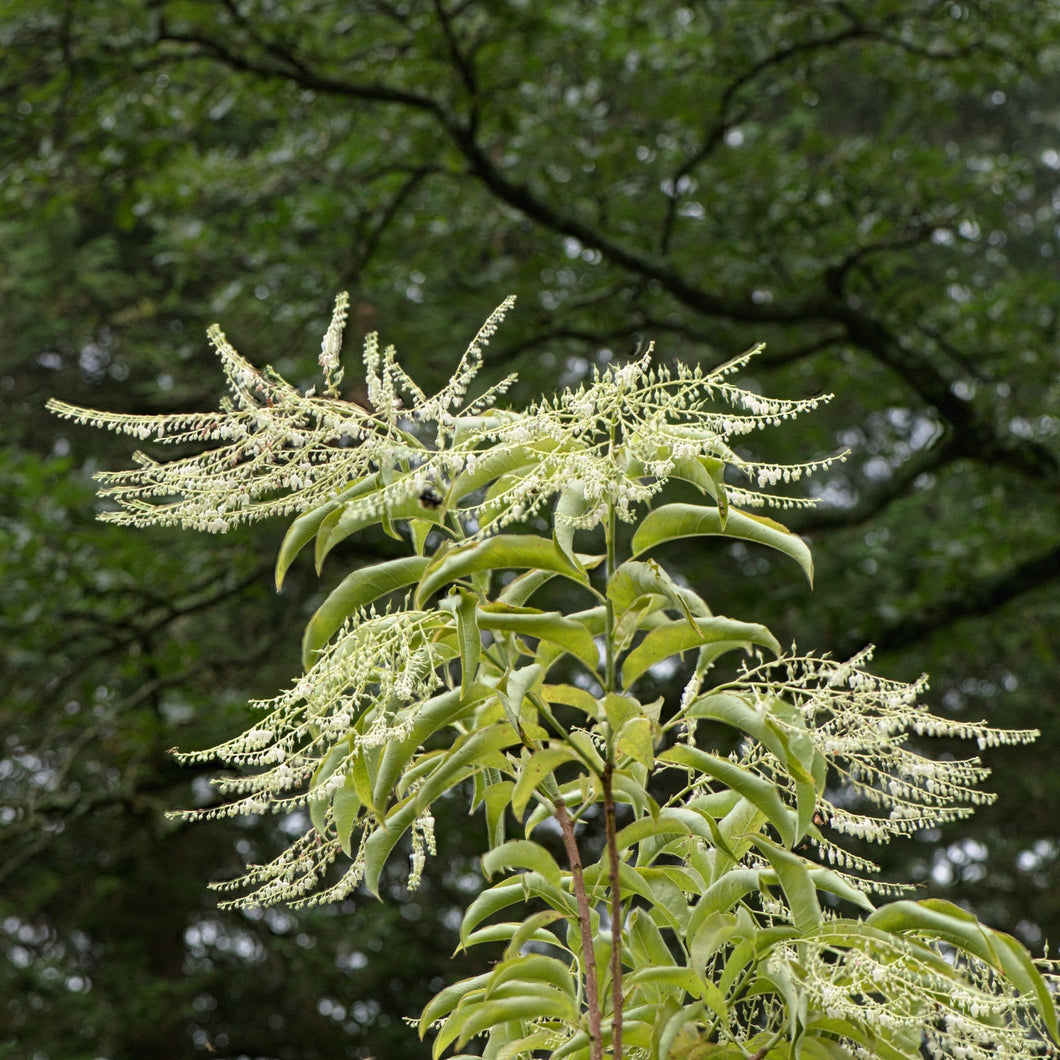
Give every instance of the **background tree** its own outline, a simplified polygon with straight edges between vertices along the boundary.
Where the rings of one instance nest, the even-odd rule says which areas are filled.
[[[139,1056],[158,1047],[276,1056],[384,1055],[407,990],[429,993],[433,947],[424,943],[415,987],[407,965],[364,978],[363,946],[406,953],[420,927],[359,901],[333,915],[252,919],[215,913],[200,870],[280,841],[260,826],[217,827],[210,841],[159,825],[158,808],[183,804],[193,775],[175,770],[164,750],[233,731],[248,697],[281,685],[298,666],[284,634],[310,614],[317,586],[303,579],[273,597],[253,543],[117,538],[91,522],[90,490],[60,484],[70,466],[115,466],[114,452],[42,418],[44,397],[146,412],[213,405],[217,378],[201,334],[218,317],[243,350],[307,381],[334,290],[351,288],[355,330],[384,329],[427,384],[446,378],[466,335],[505,292],[520,295],[520,309],[491,350],[487,373],[518,367],[527,388],[630,353],[644,335],[669,353],[710,366],[761,339],[770,344],[757,372],[773,394],[838,393],[837,403],[777,443],[801,454],[851,445],[853,459],[823,480],[826,504],[797,521],[821,558],[820,589],[812,598],[782,566],[770,572],[770,626],[842,652],[873,640],[880,669],[904,680],[930,669],[938,710],[1044,731],[1034,755],[995,753],[997,808],[978,814],[961,843],[940,831],[896,848],[900,870],[1034,944],[1058,936],[1055,890],[1058,727],[1050,721],[1060,603],[1056,242],[1058,14],[1047,1],[968,2],[596,4],[300,3],[11,3],[0,18],[0,202],[4,496],[0,622],[10,686],[3,698],[4,1000],[0,1037],[45,1056]],[[693,555],[690,573],[721,612],[750,610]],[[441,907],[471,874],[426,879],[420,901]],[[732,562],[763,573],[769,560],[734,547]],[[261,656],[252,673],[236,662],[245,647]]]

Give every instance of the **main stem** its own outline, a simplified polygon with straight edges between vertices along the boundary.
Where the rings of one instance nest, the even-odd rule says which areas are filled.
[[[582,863],[572,821],[563,798],[555,798],[553,802],[572,873],[572,887],[577,902],[588,1014],[590,1046],[590,1060],[603,1060],[602,1015],[593,941],[593,935],[589,904],[584,882]]]
[[[615,806],[612,784],[613,762],[607,761],[603,773],[606,841],[609,864],[608,868],[611,893],[610,911],[612,948],[611,953],[612,1001],[612,1054],[615,1060],[621,1060],[623,1054],[622,1039],[623,1015],[622,940],[623,913],[620,886],[620,862],[616,841]]]
[[[613,791],[613,774],[616,752],[614,733],[608,742],[608,753],[602,777],[605,817],[605,827],[610,893],[612,1006],[612,1054],[615,1060],[622,1060],[623,994],[622,963],[622,900],[620,884],[620,862],[616,840],[615,805]],[[614,605],[605,591],[606,628],[605,633],[605,695],[617,691],[617,676]],[[616,568],[615,510],[613,501],[609,503],[606,529],[606,560],[605,575],[608,588]]]

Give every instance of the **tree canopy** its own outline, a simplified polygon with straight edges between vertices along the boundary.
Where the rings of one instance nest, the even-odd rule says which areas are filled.
[[[488,352],[484,374],[497,380],[516,368],[529,392],[656,344],[659,355],[712,367],[760,340],[768,343],[749,383],[797,398],[835,391],[830,408],[776,441],[786,452],[851,455],[819,479],[825,503],[788,521],[811,541],[822,570],[812,596],[793,573],[739,546],[689,551],[687,575],[722,612],[741,613],[740,592],[767,600],[771,627],[846,654],[872,641],[882,670],[906,681],[930,670],[935,708],[953,716],[1043,730],[1035,751],[991,751],[999,802],[956,832],[925,833],[894,849],[889,871],[962,902],[1034,947],[1060,934],[1055,890],[1058,725],[1051,720],[1060,620],[1060,400],[1056,210],[1060,18],[1049,0],[835,3],[397,3],[10,0],[0,19],[0,202],[4,496],[0,624],[10,681],[2,699],[3,991],[0,1038],[42,1057],[141,1056],[175,1040],[187,1055],[366,1056],[406,1047],[404,991],[423,997],[451,945],[427,920],[475,883],[458,858],[424,882],[422,920],[407,920],[358,897],[331,914],[219,915],[201,882],[216,867],[285,842],[269,825],[239,821],[196,836],[160,820],[199,780],[165,755],[175,743],[215,742],[240,725],[246,700],[282,686],[299,667],[292,640],[325,584],[297,565],[279,598],[261,565],[284,530],[278,522],[220,540],[98,526],[89,485],[69,482],[70,470],[120,467],[124,451],[44,416],[45,397],[137,412],[212,407],[222,382],[202,335],[217,318],[243,352],[307,382],[335,291],[351,290],[351,331],[382,330],[428,384],[447,379],[467,336],[506,293],[519,305]],[[377,944],[396,964],[367,978],[363,950]],[[741,590],[711,571],[734,563],[756,576]]]

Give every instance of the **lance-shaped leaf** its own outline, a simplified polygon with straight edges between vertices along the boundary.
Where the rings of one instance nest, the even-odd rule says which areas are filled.
[[[569,966],[556,958],[540,954],[530,953],[506,958],[496,965],[486,988],[486,998],[497,994],[502,985],[513,980],[543,982],[570,996],[571,1000],[575,1000],[576,990]]]
[[[537,455],[524,446],[505,446],[475,455],[473,470],[460,472],[453,481],[448,492],[450,502],[455,503],[474,492],[486,487],[502,476],[531,469],[537,461]]]
[[[302,649],[303,665],[308,669],[315,660],[317,653],[342,625],[346,618],[361,608],[387,594],[410,585],[419,580],[430,561],[428,557],[410,556],[366,566],[352,572],[332,591],[310,619],[303,636]]]
[[[404,740],[391,740],[386,743],[377,775],[373,794],[375,803],[382,803],[390,796],[407,765],[428,738],[441,730],[466,718],[485,699],[496,694],[495,690],[485,685],[473,685],[465,696],[458,690],[446,691],[414,707],[412,729]]]
[[[348,775],[343,786],[334,795],[332,801],[333,820],[340,845],[348,857],[352,856],[351,838],[353,830],[359,819],[364,805],[357,791],[357,786],[352,777]]]
[[[685,744],[679,744],[659,754],[659,760],[681,766],[701,775],[712,777],[741,795],[760,811],[775,829],[786,846],[792,846],[796,838],[796,822],[794,812],[785,804],[775,785],[730,760]]]
[[[525,840],[511,840],[487,852],[482,859],[482,870],[487,879],[503,869],[521,868],[538,872],[556,887],[561,885],[563,875],[553,856],[542,846],[534,842]]]
[[[718,509],[694,505],[674,503],[663,506],[650,512],[642,522],[633,537],[632,548],[635,556],[666,542],[695,536],[720,535],[762,544],[788,555],[798,563],[812,585],[813,577],[813,565],[811,553],[805,542],[776,521],[734,509],[729,510],[727,518],[724,522]]]
[[[701,455],[693,458],[675,460],[673,470],[670,477],[682,479],[696,485],[702,492],[711,496],[717,504],[722,527],[724,529],[729,509],[727,494],[724,478],[726,465],[724,461],[710,456]]]
[[[690,624],[694,624],[694,616],[707,617],[712,614],[703,600],[691,590],[678,586],[664,569],[653,560],[642,561],[628,560],[617,568],[607,586],[607,596],[612,602],[616,615],[620,616],[644,596],[658,596],[683,614]]]
[[[751,736],[772,753],[795,781],[798,815],[797,836],[801,839],[812,821],[818,789],[823,790],[827,767],[826,761],[803,730],[805,724],[796,710],[789,708],[783,722],[771,714],[773,706],[784,707],[783,700],[763,700],[754,707],[742,696],[718,691],[697,699],[691,703],[687,711],[687,717],[721,721]]]
[[[491,916],[514,905],[520,904],[526,900],[526,890],[520,881],[512,882],[507,880],[490,887],[479,893],[466,910],[461,923],[460,934],[461,945],[467,947],[472,934],[479,925]]]
[[[573,541],[576,530],[575,521],[587,511],[589,506],[585,498],[582,482],[574,481],[562,492],[556,505],[554,521],[553,539],[560,551],[576,566],[581,568],[581,564],[573,548]]]
[[[622,678],[625,686],[629,687],[650,667],[663,660],[700,646],[717,646],[724,650],[749,650],[755,645],[763,646],[778,656],[782,653],[779,643],[767,627],[757,623],[747,623],[719,616],[695,618],[694,623],[683,620],[671,620],[647,633],[643,639],[622,661]]]
[[[415,792],[398,805],[374,831],[365,843],[365,885],[370,893],[378,895],[379,880],[386,861],[395,846],[417,817],[440,795],[478,771],[494,763],[490,753],[518,742],[519,737],[508,723],[502,722],[480,729],[458,739],[450,750],[439,756],[438,764]]]
[[[435,1021],[449,1014],[463,998],[483,989],[491,974],[487,972],[468,979],[462,980],[446,987],[432,998],[424,1008],[418,1026],[421,1039]]]
[[[310,782],[308,801],[311,821],[319,833],[327,834],[327,810],[331,801],[329,797],[314,798],[317,789],[334,774],[339,767],[345,763],[351,752],[352,738],[347,737],[332,746],[314,772]]]
[[[465,695],[473,682],[477,673],[482,651],[481,635],[477,620],[477,600],[474,594],[460,589],[456,608],[457,626],[461,665],[461,694]]]
[[[820,924],[822,917],[815,884],[810,871],[811,865],[798,855],[772,843],[760,835],[754,838],[754,845],[767,859],[774,869],[786,896],[796,928],[805,933],[812,934]]]
[[[348,502],[343,507],[328,514],[318,530],[315,551],[315,564],[319,573],[326,557],[332,549],[348,537],[364,528],[381,522],[393,535],[390,525],[395,521],[426,520],[440,526],[444,525],[445,511],[441,508],[433,509],[424,505],[415,494],[395,500],[388,500],[384,497],[358,499]]]
[[[476,1035],[497,1025],[522,1020],[558,1019],[566,1023],[576,1023],[578,1018],[577,1008],[572,998],[550,986],[533,981],[514,981],[509,983],[490,1000],[480,1000],[470,995],[446,1021],[435,1040],[432,1056],[438,1058],[455,1039],[461,1046]]]
[[[518,776],[511,794],[510,801],[512,811],[517,820],[522,820],[527,805],[540,785],[560,766],[571,761],[580,761],[574,749],[554,740],[549,746],[533,753],[519,766]]]
[[[278,552],[275,568],[275,580],[277,591],[281,588],[286,572],[297,555],[315,536],[324,522],[333,512],[344,507],[353,497],[362,496],[378,486],[376,476],[369,476],[353,485],[330,501],[297,517],[288,529]]]
[[[415,606],[422,607],[438,589],[449,583],[468,577],[475,573],[510,568],[552,570],[585,585],[588,581],[587,575],[572,564],[552,541],[532,535],[499,534],[492,537],[450,550],[440,557],[435,558],[427,569],[416,592]]]
[[[478,611],[477,622],[480,629],[512,632],[542,640],[548,640],[574,655],[591,670],[596,668],[599,658],[599,652],[593,635],[583,624],[557,611],[546,612],[537,609],[516,607],[508,604],[495,603],[481,606]]]
[[[471,933],[468,939],[468,946],[501,942],[507,943],[505,957],[517,956],[528,942],[554,947],[564,953],[568,952],[566,947],[555,934],[547,930],[543,925],[550,924],[562,919],[563,915],[559,911],[550,909],[541,911],[528,917],[525,921],[505,921],[483,927]]]

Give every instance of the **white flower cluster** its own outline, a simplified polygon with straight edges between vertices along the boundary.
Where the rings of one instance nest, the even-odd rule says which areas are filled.
[[[313,829],[267,866],[253,866],[231,887],[253,889],[228,905],[334,901],[335,889],[306,898],[318,888],[328,867],[340,854],[340,844],[333,832],[331,798],[346,784],[359,754],[408,737],[417,707],[442,684],[444,665],[451,658],[434,637],[440,627],[451,625],[453,617],[444,611],[406,611],[393,613],[360,613],[350,620],[309,672],[280,696],[251,704],[264,715],[244,734],[206,751],[176,753],[182,762],[219,761],[240,771],[214,780],[215,788],[228,802],[170,815],[184,819],[208,819],[269,812],[283,813],[307,809],[315,802],[325,804],[326,833]],[[434,853],[433,823],[428,812],[416,822],[414,878],[422,871],[424,851]],[[358,857],[343,878],[350,889],[360,880],[363,868]]]
[[[216,325],[208,331],[232,393],[216,412],[151,415],[125,415],[93,411],[53,400],[47,407],[66,420],[120,432],[142,441],[195,447],[192,454],[162,462],[137,451],[132,469],[97,474],[100,495],[118,506],[101,514],[104,520],[137,526],[177,525],[209,532],[224,532],[238,525],[274,515],[296,515],[326,502],[350,485],[376,473],[388,473],[403,464],[415,467],[432,459],[415,430],[415,423],[436,422],[441,440],[452,434],[453,410],[463,403],[468,386],[481,364],[481,351],[514,300],[508,298],[491,316],[467,350],[456,373],[441,391],[428,398],[397,363],[392,346],[380,353],[375,334],[365,340],[364,364],[371,411],[337,396],[343,373],[338,358],[348,307],[348,294],[337,297],[333,318],[322,343],[320,358],[325,380],[325,395],[302,394],[270,368],[259,371],[237,353]],[[510,385],[510,378],[488,390],[471,405],[472,412],[486,408]],[[412,486],[403,483],[398,500],[408,495]],[[401,395],[412,399],[408,409]]]
[[[428,397],[398,363],[394,347],[380,348],[377,334],[366,336],[363,356],[369,409],[339,397],[343,373],[339,357],[349,298],[340,293],[318,357],[324,376],[324,394],[301,393],[268,367],[260,371],[239,355],[215,325],[209,333],[232,392],[217,412],[161,415],[123,415],[97,412],[54,401],[48,407],[61,417],[161,444],[191,446],[195,451],[164,462],[139,451],[130,470],[99,473],[100,494],[117,505],[100,517],[131,525],[178,525],[216,533],[271,515],[291,516],[318,507],[360,483],[374,484],[345,503],[358,514],[376,518],[403,505],[429,484],[443,487],[461,475],[473,475],[494,456],[522,452],[526,459],[504,472],[485,498],[474,489],[453,516],[476,537],[530,518],[575,484],[584,493],[584,508],[559,516],[577,528],[595,527],[613,506],[618,519],[632,521],[634,507],[650,500],[671,476],[689,477],[715,494],[721,504],[799,506],[813,502],[796,496],[767,496],[761,489],[794,482],[844,456],[796,465],[748,462],[730,448],[734,439],[816,408],[829,395],[803,400],[772,400],[734,386],[727,378],[756,354],[761,345],[716,370],[652,364],[652,349],[634,363],[594,371],[591,382],[518,412],[496,411],[484,416],[515,379],[509,376],[468,403],[467,394],[482,365],[482,351],[515,301],[510,296],[492,313],[468,347],[447,385]],[[741,469],[757,489],[723,482],[725,466]]]
[[[906,1037],[914,1054],[921,1046],[931,1057],[967,1060],[1027,1057],[1029,1039],[1036,1033],[1043,1042],[1049,1035],[1018,992],[988,965],[966,952],[961,956],[959,974],[954,974],[951,954],[942,952],[939,943],[881,933],[854,940],[856,947],[827,938],[827,927],[822,938],[801,940],[797,956],[789,947],[778,946],[766,964],[772,974],[798,978],[811,1005],[837,1024],[887,1032],[887,1038]],[[864,1049],[854,1040],[840,1042],[859,1056]]]
[[[651,347],[637,362],[594,370],[590,382],[529,407],[525,414],[482,430],[481,437],[496,445],[525,449],[533,458],[522,472],[509,475],[491,496],[481,521],[499,527],[537,513],[551,498],[577,483],[585,499],[583,512],[562,515],[558,518],[582,530],[599,524],[612,505],[619,519],[633,521],[635,506],[649,501],[671,477],[693,477],[693,481],[710,481],[710,489],[735,503],[753,507],[768,503],[787,507],[814,503],[799,497],[775,497],[721,481],[725,465],[742,470],[761,487],[793,482],[844,457],[840,456],[794,465],[760,464],[744,460],[730,446],[734,439],[794,417],[830,399],[830,394],[805,400],[769,399],[734,386],[725,379],[763,348],[759,345],[723,367],[705,373],[701,366],[653,364]]]
[[[791,655],[745,668],[738,679],[713,691],[738,695],[770,717],[770,723],[822,756],[829,767],[829,787],[818,794],[817,814],[838,834],[878,843],[965,817],[995,798],[977,787],[990,774],[979,758],[934,760],[909,747],[911,735],[975,741],[980,747],[1031,743],[1039,731],[994,729],[985,722],[954,721],[933,714],[919,700],[926,688],[926,677],[910,684],[884,679],[862,669],[873,653],[869,647],[845,663],[810,655]],[[796,797],[796,784],[789,770],[761,744],[749,739],[741,750],[739,761],[786,790],[793,803]],[[874,863],[849,853],[823,836],[816,841],[826,862],[856,873],[876,871]]]

